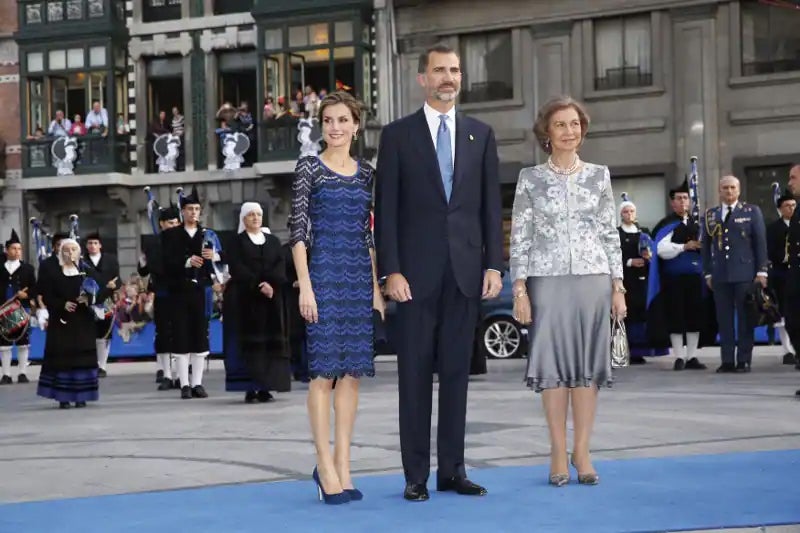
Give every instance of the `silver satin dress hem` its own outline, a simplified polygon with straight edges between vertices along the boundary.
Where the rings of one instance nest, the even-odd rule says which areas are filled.
[[[611,280],[609,274],[529,277],[526,284],[531,305],[533,323],[529,330],[529,352],[526,376],[527,385],[535,391],[564,387],[573,388],[593,385],[611,387],[613,379],[610,358],[611,326]]]

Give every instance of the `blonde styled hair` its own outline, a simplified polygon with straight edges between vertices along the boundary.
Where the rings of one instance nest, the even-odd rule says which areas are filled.
[[[560,96],[552,99],[545,103],[538,111],[534,124],[533,131],[538,142],[542,150],[548,154],[552,152],[552,147],[550,143],[549,124],[553,114],[564,109],[572,108],[577,112],[581,126],[581,144],[582,144],[589,130],[590,120],[589,114],[583,104],[568,96]]]

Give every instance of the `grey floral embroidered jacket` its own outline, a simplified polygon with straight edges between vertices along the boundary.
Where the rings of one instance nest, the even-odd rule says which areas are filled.
[[[542,276],[610,274],[612,278],[623,279],[623,269],[619,236],[616,226],[615,204],[608,167],[584,162],[580,171],[569,176],[558,175],[545,164],[524,168],[519,175],[513,208],[510,244],[510,272],[513,280]]]

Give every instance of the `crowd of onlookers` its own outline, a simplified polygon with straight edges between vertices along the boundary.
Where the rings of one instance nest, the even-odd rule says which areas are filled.
[[[48,126],[47,131],[37,124],[32,135],[27,136],[29,140],[34,140],[72,136],[80,137],[87,136],[107,137],[110,125],[107,109],[103,107],[100,101],[94,101],[90,110],[83,119],[81,114],[75,114],[72,120],[66,117],[63,110],[59,109],[55,111],[55,116]],[[130,129],[124,118],[123,114],[119,112],[115,127],[118,134],[129,133]]]

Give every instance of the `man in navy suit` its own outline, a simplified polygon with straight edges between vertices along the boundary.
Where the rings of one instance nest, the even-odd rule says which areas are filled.
[[[747,295],[752,289],[754,281],[766,287],[768,264],[765,223],[760,209],[756,206],[739,202],[740,188],[738,179],[733,176],[725,176],[720,180],[719,189],[721,205],[710,209],[706,212],[705,227],[707,234],[703,236],[703,262],[706,279],[714,294],[720,338],[722,364],[716,372],[750,372],[754,341],[754,325],[746,305]]]
[[[406,482],[405,499],[420,502],[429,498],[426,484],[430,469],[430,439],[433,371],[439,374],[439,413],[437,443],[437,490],[469,495],[485,495],[487,490],[467,479],[464,464],[464,444],[468,378],[475,330],[481,298],[496,298],[502,286],[503,240],[497,149],[493,132],[488,125],[455,112],[455,103],[461,83],[460,59],[450,46],[436,44],[420,56],[417,79],[427,95],[425,105],[415,113],[387,125],[382,131],[377,168],[375,226],[379,275],[386,278],[386,293],[399,304],[397,313],[399,329],[398,358],[401,450]]]

